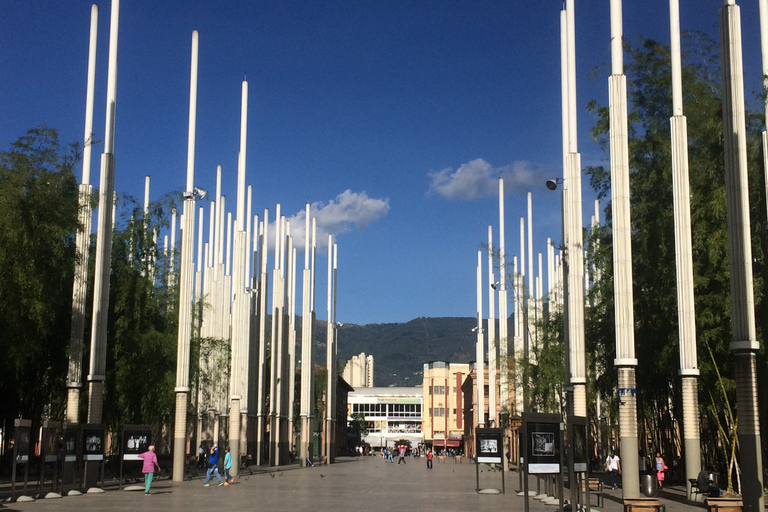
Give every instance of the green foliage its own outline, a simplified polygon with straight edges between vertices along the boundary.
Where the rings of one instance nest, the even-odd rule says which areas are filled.
[[[672,108],[669,48],[645,39],[636,46],[624,45],[628,55],[626,73],[628,81],[630,181],[634,310],[640,440],[652,439],[653,448],[671,454],[682,446],[672,419],[682,416],[681,387],[678,380],[679,356],[670,129]],[[710,425],[703,430],[712,437],[703,441],[703,452],[711,462],[716,455],[717,429],[710,424],[724,419],[722,409],[704,390],[717,388],[716,363],[723,378],[722,384],[733,402],[733,359],[730,350],[730,300],[721,101],[719,92],[716,45],[701,35],[686,35],[684,48],[683,87],[688,136],[696,330],[700,370],[700,405],[708,414]],[[602,270],[603,278],[590,293],[586,315],[587,353],[594,354],[597,379],[593,389],[611,399],[615,414],[615,398],[612,394],[617,378],[611,361],[615,356],[611,214],[610,204],[606,209],[606,225],[588,236],[592,260]],[[747,117],[751,219],[758,329],[763,332],[768,316],[762,296],[766,274],[765,253],[766,241],[759,116],[748,110]],[[609,109],[591,102],[589,109],[597,117],[592,136],[607,152]],[[610,171],[602,166],[584,170],[601,199],[607,199],[610,192]],[[706,346],[712,349],[712,357],[708,357]]]
[[[351,420],[349,421],[348,432],[352,435],[361,438],[367,436],[369,432],[365,420],[364,415],[358,413],[353,415]]]
[[[177,255],[171,254],[166,258],[158,252],[153,235],[154,231],[168,225],[167,216],[173,206],[172,196],[166,196],[153,203],[146,216],[133,198],[123,198],[118,208],[122,215],[124,229],[117,228],[113,236],[110,290],[110,306],[108,328],[108,368],[104,403],[106,424],[116,428],[124,424],[171,425],[174,418],[178,314],[177,310],[176,275],[170,273],[171,263]]]
[[[45,410],[54,417],[63,412],[62,392],[66,377],[73,274],[76,255],[74,236],[78,221],[78,188],[73,169],[79,157],[78,145],[60,146],[57,131],[43,126],[29,131],[12,144],[10,149],[0,154],[0,333],[0,397],[0,418],[7,420],[21,416],[38,420]]]

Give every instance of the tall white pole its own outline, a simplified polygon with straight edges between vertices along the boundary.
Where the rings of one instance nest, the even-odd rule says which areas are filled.
[[[610,135],[614,254],[614,290],[616,333],[616,358],[613,365],[618,369],[619,422],[623,479],[632,482],[638,481],[638,448],[636,384],[635,374],[637,363],[635,355],[633,298],[629,174],[628,153],[626,81],[623,69],[623,55],[621,50],[622,28],[621,0],[611,0],[612,74],[609,78]],[[624,485],[623,492],[625,497],[633,498],[639,496],[639,487]]]
[[[183,482],[186,449],[187,411],[189,389],[189,359],[192,313],[194,228],[195,219],[194,178],[194,169],[197,87],[198,61],[198,31],[192,31],[192,42],[188,143],[186,186],[185,198],[183,208],[184,225],[182,232],[181,266],[179,280],[179,309],[176,381],[176,399],[173,460],[173,482]]]
[[[527,293],[528,297],[527,320],[528,328],[533,340],[529,339],[529,362],[535,363],[538,350],[538,327],[536,323],[534,267],[532,223],[532,195],[530,191],[527,194],[527,250],[528,272],[528,286]],[[531,348],[533,350],[531,355]]]
[[[69,362],[67,380],[67,407],[66,418],[69,425],[75,425],[79,423],[80,390],[82,386],[82,365],[84,341],[86,297],[90,238],[92,221],[90,173],[93,135],[93,119],[98,18],[98,6],[94,3],[91,8],[91,14],[86,99],[85,130],[83,141],[83,164],[82,179],[78,192],[79,210],[79,229],[76,236],[76,251],[79,256],[75,263],[72,302]]]
[[[270,440],[269,455],[270,465],[279,465],[279,446],[280,438],[278,413],[279,409],[279,387],[281,344],[280,335],[281,337],[280,327],[282,316],[280,309],[281,285],[280,270],[281,223],[280,203],[276,207],[274,261],[272,291],[272,322],[270,352],[271,352],[270,379]]]
[[[248,246],[246,230],[246,206],[245,202],[246,188],[246,147],[248,84],[244,79],[241,88],[240,150],[238,156],[237,195],[235,230],[233,243],[234,247],[232,266],[232,319],[230,365],[229,442],[231,457],[236,461],[240,461],[241,447],[241,430],[247,419],[242,413],[242,404],[247,403],[248,353],[248,321],[250,310],[250,294],[245,289],[246,250]],[[239,464],[233,464],[232,475],[237,477]]]
[[[496,288],[494,272],[493,255],[492,226],[488,225],[488,270],[489,284],[488,288],[489,300],[488,331],[488,361],[489,375],[488,379],[489,385],[489,424],[494,428],[498,427],[496,405],[496,349],[495,316],[495,288]]]
[[[508,330],[507,295],[506,284],[507,278],[505,244],[504,180],[500,175],[499,180],[499,263],[500,267],[499,304],[499,371],[501,419],[501,426],[504,430],[505,440],[503,448],[505,456],[501,459],[506,462],[509,453],[511,436],[509,429],[509,384],[508,361]]]
[[[476,349],[476,377],[477,409],[476,413],[477,417],[477,428],[485,428],[484,380],[484,372],[485,368],[484,359],[484,342],[482,320],[482,251],[478,251],[477,272],[477,324],[475,329],[477,334]]]
[[[114,176],[115,163],[114,145],[117,81],[117,53],[119,14],[119,0],[112,0],[111,7],[110,33],[104,152],[101,158],[100,184],[95,262],[95,273],[91,338],[91,345],[88,380],[89,388],[87,422],[100,425],[103,420],[103,389],[106,375],[107,337],[113,221]],[[90,462],[85,469],[85,487],[91,487],[98,481],[97,462]]]
[[[673,116],[670,120],[671,127],[672,167],[677,280],[680,367],[683,395],[683,434],[685,449],[686,488],[690,496],[691,479],[696,479],[701,468],[698,404],[698,377],[695,318],[690,205],[687,128],[687,121],[683,113],[680,40],[679,5],[678,0],[670,0],[670,23],[673,101]]]
[[[300,451],[299,455],[301,467],[306,467],[310,454],[312,435],[311,414],[313,402],[313,398],[310,394],[311,384],[314,378],[313,329],[313,320],[310,305],[310,287],[311,283],[310,262],[310,254],[311,250],[310,241],[310,204],[307,202],[305,213],[305,232],[304,265],[302,280],[302,347],[301,364],[301,403],[300,407],[301,425]]]
[[[326,342],[326,367],[327,371],[326,392],[325,451],[326,463],[330,462],[332,450],[332,432],[333,408],[333,381],[335,377],[335,368],[333,368],[333,342],[335,325],[334,327],[332,318],[333,276],[333,240],[332,235],[328,235],[327,295],[327,319]]]
[[[574,0],[567,0],[568,71],[569,125],[569,154],[568,158],[569,176],[565,184],[568,191],[566,195],[569,232],[568,241],[568,256],[569,344],[571,368],[570,382],[573,388],[573,404],[575,416],[586,417],[587,413],[586,400],[586,378],[584,334],[583,247],[581,197],[581,159],[578,148],[576,90]]]
[[[520,304],[521,330],[520,334],[522,347],[522,364],[516,364],[516,370],[519,376],[517,380],[520,384],[522,389],[522,412],[528,412],[528,384],[526,375],[529,374],[528,366],[530,363],[530,328],[529,324],[530,318],[528,314],[528,291],[526,290],[525,279],[526,269],[525,218],[520,216],[520,256],[518,294]]]
[[[738,418],[738,433],[744,510],[761,511],[764,507],[762,456],[758,403],[756,354],[761,349],[756,334],[754,311],[755,304],[754,300],[748,183],[747,150],[747,137],[745,117],[740,10],[733,0],[725,0],[720,12],[720,23],[723,114],[727,217],[728,231],[732,326],[732,339],[730,347],[734,357]]]
[[[266,327],[268,279],[267,263],[268,255],[268,240],[269,212],[265,208],[262,225],[261,242],[259,260],[260,264],[259,273],[258,295],[259,299],[258,312],[258,374],[257,397],[257,426],[256,453],[257,465],[263,465],[270,460],[268,458],[269,450],[266,443],[267,411],[266,406],[268,365],[267,356],[267,346]]]

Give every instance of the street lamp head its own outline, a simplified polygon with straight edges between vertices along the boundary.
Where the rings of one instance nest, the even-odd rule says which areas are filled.
[[[557,189],[558,183],[562,183],[562,178],[554,178],[556,179],[551,179],[546,181],[546,186],[548,189],[553,191]]]
[[[185,200],[189,199],[193,199],[196,195],[198,199],[202,199],[206,197],[208,193],[207,190],[202,189],[198,187],[194,187],[193,191],[185,191],[182,195]]]

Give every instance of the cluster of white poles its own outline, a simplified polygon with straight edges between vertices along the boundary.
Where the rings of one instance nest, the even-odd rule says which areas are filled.
[[[256,464],[287,464],[294,443],[293,406],[295,399],[297,250],[294,246],[290,223],[276,206],[271,298],[267,265],[269,241],[269,211],[265,208],[262,220],[252,213],[252,188],[245,186],[248,82],[243,79],[235,218],[226,209],[226,198],[221,194],[222,168],[217,167],[215,199],[210,203],[207,243],[203,243],[204,207],[198,209],[197,267],[192,263],[195,240],[195,197],[203,192],[194,186],[194,172],[198,53],[198,33],[194,30],[192,38],[187,169],[183,208],[180,223],[179,309],[173,480],[182,481],[188,438],[193,426],[187,425],[187,408],[193,388],[189,381],[191,336],[220,343],[201,343],[200,378],[197,387],[197,440],[227,438],[235,461],[249,444],[255,449]],[[101,423],[106,360],[106,337],[112,228],[114,220],[114,123],[116,100],[118,0],[112,0],[105,151],[103,155],[97,237],[89,392],[88,423]],[[82,360],[89,235],[91,218],[89,174],[90,170],[98,6],[92,5],[91,18],[83,174],[80,197],[82,231],[77,234],[78,261],[74,284],[68,391],[67,423],[79,424],[78,406],[82,384]],[[314,339],[317,226],[307,203],[305,214],[304,267],[302,277],[301,387],[300,392],[301,436],[298,455],[305,466],[312,453],[314,410]],[[335,447],[336,285],[338,248],[330,234],[328,238],[328,291],[327,366],[330,370],[326,388],[325,451],[328,462],[333,462]],[[171,262],[175,248],[176,214],[174,210],[171,233]],[[149,176],[145,181],[144,214],[148,214]],[[267,329],[268,305],[271,301],[271,327]]]
[[[755,333],[747,186],[746,147],[739,10],[734,0],[724,0],[720,16],[726,161],[729,247],[732,287],[733,340],[731,347],[737,360],[737,379],[743,476],[742,490],[745,504],[755,508],[763,508],[761,453],[757,404],[755,355],[760,346]],[[567,0],[561,15],[561,65],[563,156],[563,236],[566,253],[556,257],[548,241],[548,262],[550,307],[564,305],[566,322],[566,417],[587,417],[584,337],[584,291],[589,281],[584,272],[580,157],[577,144],[574,0]],[[610,139],[612,193],[616,348],[615,366],[618,371],[619,429],[625,481],[638,481],[637,399],[632,283],[626,78],[623,69],[621,0],[611,0],[611,40],[612,72],[609,81]],[[700,453],[697,386],[698,375],[694,310],[686,119],[683,114],[678,0],[670,0],[673,109],[671,120],[674,215],[675,222],[678,311],[680,330],[680,373],[683,391],[683,428],[687,480],[696,477],[700,469]],[[514,338],[515,360],[536,363],[528,350],[539,338],[533,321],[540,313],[541,285],[533,276],[531,200],[528,194],[528,290],[525,294],[525,222],[521,217],[520,273],[515,257],[513,274],[515,325]],[[503,179],[499,179],[500,269],[499,304],[500,326],[498,354],[501,359],[500,385],[502,415],[509,413],[506,355],[507,351]],[[495,381],[497,346],[495,331],[492,227],[488,229],[488,279],[493,289],[489,294],[488,346],[490,422],[496,422]],[[483,381],[485,354],[482,321],[482,254],[479,250],[477,270],[477,379],[478,427],[485,427]],[[768,0],[760,1],[764,77],[768,75]],[[526,411],[525,382],[514,382],[520,392],[515,393],[513,413]],[[630,485],[623,488],[626,497],[638,497],[639,487]],[[591,226],[600,224],[597,203]],[[764,153],[768,155],[768,135],[763,133]],[[539,253],[539,275],[541,279],[541,257]],[[768,176],[768,156],[764,164]]]

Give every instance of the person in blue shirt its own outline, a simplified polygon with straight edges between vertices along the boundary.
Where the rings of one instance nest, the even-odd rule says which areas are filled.
[[[209,457],[208,462],[208,467],[206,479],[204,486],[209,486],[210,479],[211,477],[211,473],[214,472],[219,482],[219,486],[225,485],[224,484],[218,469],[219,452],[215,443],[211,448]]]
[[[232,459],[229,447],[228,446],[225,450],[224,467],[225,471],[224,480],[224,486],[228,485],[234,482],[234,478],[230,474],[230,469],[232,465]]]

